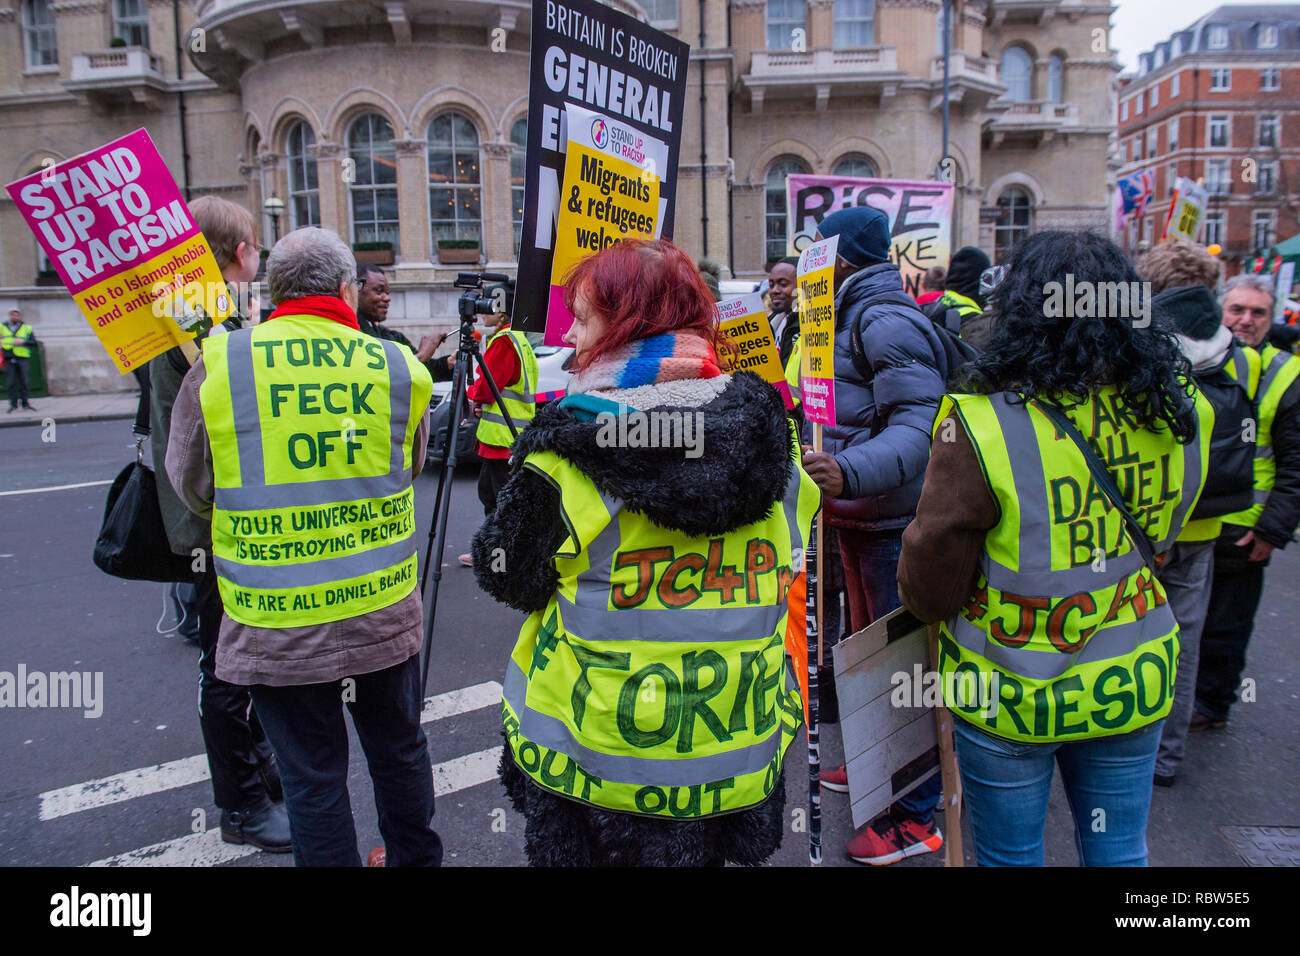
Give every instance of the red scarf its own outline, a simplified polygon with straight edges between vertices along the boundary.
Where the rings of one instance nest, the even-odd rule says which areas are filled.
[[[265,321],[269,321],[283,315],[311,315],[327,318],[359,331],[358,321],[355,313],[344,300],[335,296],[323,295],[314,295],[282,301]]]

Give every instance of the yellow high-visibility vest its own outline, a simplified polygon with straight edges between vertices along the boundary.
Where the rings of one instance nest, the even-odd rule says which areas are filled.
[[[226,614],[243,624],[279,628],[318,624],[356,616],[395,604],[416,586],[417,549],[411,476],[414,434],[429,405],[432,383],[428,372],[409,350],[392,341],[375,339],[324,317],[287,315],[254,327],[205,338],[202,351],[207,374],[199,394],[212,452],[215,490],[212,531],[214,565]]]
[[[521,431],[533,419],[535,412],[535,392],[539,371],[534,352],[523,333],[503,327],[489,337],[484,352],[500,337],[505,336],[513,347],[519,359],[521,372],[514,382],[497,382],[503,405],[517,431]],[[483,406],[477,430],[477,439],[485,444],[506,448],[512,447],[514,439],[498,404],[493,402]]]
[[[1263,368],[1258,391],[1258,424],[1254,462],[1254,503],[1250,508],[1221,517],[1223,523],[1252,528],[1258,520],[1275,482],[1276,470],[1272,440],[1272,424],[1282,397],[1300,375],[1300,358],[1266,344],[1260,351]]]
[[[1083,454],[1033,402],[1026,406],[1010,393],[947,396],[940,404],[935,428],[955,410],[971,439],[1000,510],[999,523],[987,533],[976,590],[960,613],[940,625],[939,670],[957,716],[997,736],[1028,742],[1085,739],[1129,732],[1165,717],[1171,706],[1179,645],[1178,628],[1162,586],[1135,548],[1119,513],[1092,478]],[[1107,387],[1066,414],[1108,465],[1128,506],[1160,554],[1173,545],[1204,484],[1214,412],[1207,399],[1197,392],[1198,437],[1180,446],[1168,430],[1157,433],[1131,425],[1116,389]]]
[[[30,343],[34,334],[31,326],[26,323],[21,323],[17,330],[13,330],[7,323],[0,323],[0,350],[10,352],[17,358],[30,358],[32,353],[29,344],[17,345],[16,342],[20,339]]]
[[[669,819],[699,819],[744,809],[764,801],[779,779],[783,754],[803,721],[798,682],[783,662],[788,590],[800,567],[820,493],[800,465],[799,448],[791,430],[791,469],[783,498],[767,517],[727,534],[695,537],[659,527],[598,490],[592,480],[555,452],[533,452],[523,464],[557,487],[568,537],[553,559],[560,580],[547,608],[528,617],[508,664],[503,699],[503,722],[514,761],[540,787],[601,808]]]

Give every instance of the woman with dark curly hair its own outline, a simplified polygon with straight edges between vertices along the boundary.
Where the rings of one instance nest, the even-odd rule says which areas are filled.
[[[904,605],[925,622],[940,622],[938,670],[953,714],[964,796],[980,865],[1043,865],[1046,812],[1054,765],[1059,766],[1075,822],[1076,842],[1082,865],[1146,865],[1145,831],[1161,725],[1171,706],[1178,655],[1178,628],[1154,569],[1184,525],[1203,487],[1213,411],[1191,384],[1173,332],[1150,320],[1150,297],[1120,250],[1103,236],[1045,231],[1020,245],[990,303],[999,320],[990,346],[967,371],[964,392],[946,395],[936,415],[931,459],[915,520],[904,534],[898,581]]]
[[[777,391],[750,372],[721,373],[715,303],[693,261],[669,242],[627,240],[581,262],[567,281],[565,303],[576,318],[565,339],[576,348],[577,371],[563,400],[542,409],[516,440],[511,477],[472,547],[479,584],[496,599],[528,613],[504,680],[502,781],[525,823],[525,850],[534,866],[759,864],[780,846],[784,803],[782,758],[801,721],[800,692],[783,658],[787,599],[820,495],[800,463],[800,448]]]

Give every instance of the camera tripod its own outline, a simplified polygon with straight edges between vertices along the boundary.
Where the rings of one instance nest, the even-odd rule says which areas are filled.
[[[493,311],[494,299],[478,296],[484,280],[509,283],[509,276],[486,273],[459,273],[455,286],[465,289],[458,301],[460,325],[452,388],[448,397],[451,412],[448,425],[420,587],[427,606],[424,617],[424,635],[422,649],[422,691],[426,688],[432,653],[432,635],[442,574],[442,559],[445,547],[447,522],[454,471],[457,464],[457,447],[462,409],[467,408],[467,391],[475,366],[479,369],[514,440],[518,431],[506,409],[499,390],[485,363],[473,334],[476,316]],[[432,567],[432,587],[425,590]]]

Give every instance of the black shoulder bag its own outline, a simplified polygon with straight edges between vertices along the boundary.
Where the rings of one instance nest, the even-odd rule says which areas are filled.
[[[143,445],[150,433],[149,419],[150,385],[147,375],[141,377],[141,394],[133,431],[136,437],[136,461],[126,466],[112,483],[107,499],[103,522],[93,550],[93,563],[107,574],[124,579],[163,582],[191,582],[194,577],[190,558],[173,553],[169,544],[158,501],[155,475],[143,463]]]
[[[1116,508],[1124,520],[1127,532],[1146,564],[1154,574],[1158,568],[1154,544],[1142,528],[1124,501],[1114,479],[1100,458],[1069,419],[1059,407],[1046,401],[1036,400],[1035,405],[1049,417],[1059,431],[1071,439],[1080,450],[1098,486]]]

